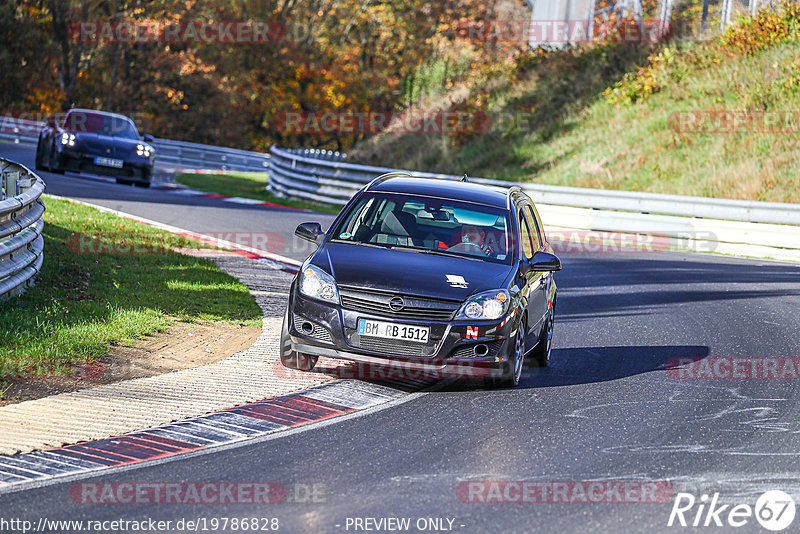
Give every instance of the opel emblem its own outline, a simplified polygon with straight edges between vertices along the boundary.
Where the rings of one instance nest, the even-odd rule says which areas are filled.
[[[397,312],[401,311],[405,307],[405,302],[403,298],[398,296],[391,299],[389,303],[389,306],[392,311]]]

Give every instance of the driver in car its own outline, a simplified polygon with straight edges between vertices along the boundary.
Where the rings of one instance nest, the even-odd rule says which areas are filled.
[[[477,226],[471,225],[463,225],[461,232],[461,239],[460,243],[469,243],[480,248],[482,252],[488,256],[494,255],[496,253],[491,244],[487,243],[486,238],[486,232]],[[464,251],[469,252],[469,248]]]

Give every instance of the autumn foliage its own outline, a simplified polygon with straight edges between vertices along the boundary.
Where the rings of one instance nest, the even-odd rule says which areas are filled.
[[[478,69],[512,53],[519,44],[476,46],[457,34],[458,23],[495,16],[492,5],[478,0],[405,1],[349,0],[260,0],[256,2],[173,0],[9,0],[0,4],[0,113],[35,112],[45,114],[80,106],[131,114],[142,131],[156,136],[264,150],[272,143],[343,149],[369,133],[330,134],[300,133],[277,129],[275,120],[289,112],[402,112],[442,86],[446,91]],[[125,40],[107,31],[125,24],[140,26],[214,24],[226,21],[268,24],[272,30],[267,41],[167,39]],[[96,25],[97,37],[80,34],[86,23]],[[522,1],[514,3],[519,17],[529,16]]]

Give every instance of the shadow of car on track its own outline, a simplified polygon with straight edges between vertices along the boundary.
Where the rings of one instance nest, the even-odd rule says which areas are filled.
[[[553,348],[551,358],[551,364],[544,368],[529,366],[523,372],[523,380],[519,387],[529,388],[554,387],[610,381],[653,372],[666,371],[676,368],[679,359],[701,360],[710,354],[710,347],[698,345],[666,345],[664,346],[621,346]]]
[[[605,382],[653,372],[666,372],[677,367],[678,359],[691,359],[695,361],[708,357],[710,352],[709,347],[696,345],[676,345],[672,346],[615,346],[595,347],[553,348],[549,367],[537,367],[534,362],[526,362],[520,383],[515,390],[558,387]],[[444,387],[444,392],[470,391],[484,387],[480,381],[472,380],[458,380]]]
[[[517,390],[524,389],[556,387],[605,382],[653,372],[666,372],[677,367],[679,359],[690,359],[696,361],[707,357],[710,352],[708,346],[690,345],[668,346],[624,346],[584,347],[553,349],[549,367],[539,367],[532,361],[527,361]],[[414,373],[412,377],[408,368],[402,366],[386,367],[350,362],[343,366],[333,362],[322,362],[315,371],[339,379],[358,379],[380,385],[385,385],[410,391],[436,384],[441,385],[440,379],[448,380],[440,390],[450,392],[473,391],[485,388],[482,380],[469,375],[432,377]]]

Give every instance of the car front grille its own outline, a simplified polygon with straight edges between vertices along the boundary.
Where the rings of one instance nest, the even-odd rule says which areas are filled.
[[[296,330],[304,335],[328,342],[332,344],[332,338],[330,332],[325,328],[315,323],[296,314],[293,315],[295,331]],[[304,323],[309,322],[313,327],[310,333],[301,328]]]
[[[352,343],[356,346],[360,348],[389,355],[400,356],[431,356],[435,354],[436,347],[432,345],[405,341],[364,336],[354,336]]]
[[[393,292],[347,287],[339,287],[342,306],[345,309],[398,318],[438,321],[447,321],[451,320],[460,306],[460,301],[447,300],[398,294]],[[397,296],[404,298],[405,305],[401,310],[397,311],[390,309],[389,302]]]
[[[488,353],[483,356],[476,356],[473,348],[481,343],[475,343],[455,349],[451,354],[451,358],[491,358],[498,355],[503,340],[494,340],[482,344],[487,345],[488,349]]]

